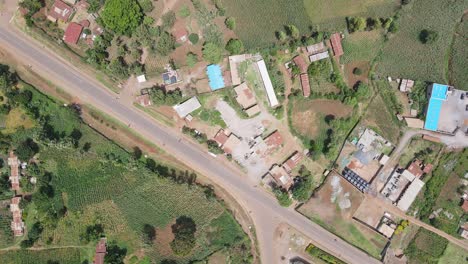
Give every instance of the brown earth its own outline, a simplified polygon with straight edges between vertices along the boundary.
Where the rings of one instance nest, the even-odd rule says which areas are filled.
[[[349,87],[353,87],[358,81],[365,83],[368,83],[368,79],[367,77],[369,73],[370,67],[369,62],[365,61],[356,61],[344,65],[344,70],[345,78]],[[353,72],[354,68],[358,68],[362,70],[362,74],[358,75],[353,74]]]
[[[166,227],[162,228],[158,228],[156,231],[156,240],[153,247],[154,247],[156,251],[160,253],[163,256],[171,256],[174,254],[170,245],[170,243],[174,238],[174,233],[173,235],[171,226],[176,222],[174,220],[171,224],[170,222]]]

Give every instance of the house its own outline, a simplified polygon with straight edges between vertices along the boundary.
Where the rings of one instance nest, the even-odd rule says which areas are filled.
[[[220,129],[216,134],[214,137],[214,139],[218,144],[219,147],[221,147],[226,143],[228,139],[230,134],[232,134],[228,131],[223,129]]]
[[[326,51],[312,55],[309,56],[310,63],[311,62],[313,62],[321,60],[329,57],[328,51]]]
[[[388,238],[390,239],[393,235],[397,226],[396,225],[393,221],[384,215],[381,220],[380,223],[380,225],[377,230],[383,235]]]
[[[146,78],[144,74],[140,75],[136,77],[138,83],[142,83],[146,82]]]
[[[222,148],[225,153],[228,154],[232,154],[234,149],[241,143],[241,141],[237,136],[232,133],[231,133],[225,143],[224,143]]]
[[[424,185],[424,182],[417,178],[415,178],[411,183],[403,195],[399,200],[397,204],[398,208],[405,212],[408,210],[420,191],[421,191]]]
[[[176,111],[180,118],[184,118],[189,114],[198,109],[202,106],[201,105],[198,99],[195,96],[191,98],[182,103],[173,106],[173,109]]]
[[[414,81],[412,80],[406,79],[402,79],[400,84],[399,89],[402,92],[411,92],[414,85]]]
[[[246,114],[250,117],[251,117],[261,112],[261,110],[257,103],[256,105],[253,106],[247,109],[245,109]]]
[[[70,44],[76,44],[78,41],[81,35],[82,29],[83,31],[83,26],[77,23],[73,22],[69,23],[65,31],[63,39],[65,43]]]
[[[309,97],[311,92],[310,87],[309,78],[307,73],[304,73],[300,75],[300,80],[303,93],[304,98],[305,97]]]
[[[15,191],[19,191],[20,187],[19,181],[20,177],[19,172],[19,165],[20,163],[17,156],[15,155],[14,155],[13,151],[10,151],[7,163],[8,163],[8,166],[10,166],[10,175],[9,179],[11,184],[11,189]]]
[[[106,238],[101,238],[97,245],[96,246],[95,255],[94,259],[93,264],[102,264],[104,263],[104,259],[107,252],[106,243],[107,242]]]
[[[322,52],[326,50],[326,48],[323,42],[319,42],[319,43],[307,46],[306,49],[306,51],[310,54],[314,54]]]
[[[11,228],[14,234],[14,236],[22,236],[24,232],[24,223],[22,220],[22,211],[19,206],[21,199],[21,197],[13,197],[11,201],[10,208],[11,213],[12,211],[13,218],[12,216]]]
[[[390,159],[389,156],[388,156],[384,154],[383,153],[379,160],[379,164],[381,165],[385,165],[389,160]]]
[[[461,207],[465,213],[468,213],[468,200],[466,200],[464,199],[462,204]]]
[[[424,174],[423,169],[423,165],[422,161],[416,159],[408,166],[407,170],[416,177],[419,178]]]
[[[146,107],[152,105],[152,102],[150,98],[149,94],[143,94],[145,95],[140,95],[136,97],[136,102],[140,105],[144,107]]]
[[[55,23],[58,19],[59,20],[63,22],[67,22],[74,11],[74,9],[62,1],[60,0],[56,0],[49,11],[48,10],[47,18],[51,21]]]
[[[259,60],[261,61],[257,61],[257,65],[266,91],[269,102],[271,107],[275,107],[279,105],[274,89],[265,64],[264,60]]]
[[[459,233],[462,238],[463,236],[463,238],[468,240],[468,222],[465,222],[459,229],[458,233]]]
[[[302,160],[304,156],[303,155],[303,154],[297,151],[285,161],[282,166],[283,166],[288,173],[292,173],[291,172]]]
[[[264,140],[265,143],[269,149],[277,148],[283,144],[283,139],[281,135],[277,129],[276,131],[267,136]]]
[[[177,20],[173,27],[172,34],[177,42],[182,43],[186,42],[188,38],[188,32],[183,21],[181,20]]]
[[[293,58],[293,60],[294,64],[298,67],[301,73],[306,73],[307,71],[308,65],[305,61],[301,55],[299,55]]]
[[[330,36],[330,41],[335,58],[336,57],[338,57],[344,54],[341,42],[341,36],[339,33],[335,33]]]
[[[293,179],[283,167],[275,164],[271,169],[270,168],[269,174],[273,179],[276,184],[286,190],[289,190],[290,188],[293,184]]]
[[[236,101],[241,105],[244,110],[255,105],[257,103],[254,95],[252,91],[247,85],[245,82],[241,84],[234,88],[234,90],[236,93]]]

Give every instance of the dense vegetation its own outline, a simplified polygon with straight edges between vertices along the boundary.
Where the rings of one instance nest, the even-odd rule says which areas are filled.
[[[346,263],[344,262],[330,254],[326,252],[312,244],[311,244],[306,248],[306,252],[313,256],[318,258],[322,261],[326,263],[333,264],[342,264]]]
[[[405,250],[405,254],[409,259],[409,263],[438,263],[439,258],[443,255],[448,243],[448,240],[433,233],[425,229],[421,228]]]

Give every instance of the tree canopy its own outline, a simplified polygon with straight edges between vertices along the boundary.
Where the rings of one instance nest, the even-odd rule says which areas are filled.
[[[244,46],[241,40],[237,39],[230,39],[227,43],[225,49],[232,55],[239,54],[243,52],[244,50]]]
[[[438,40],[438,34],[436,31],[424,29],[424,30],[421,31],[419,37],[420,41],[424,44],[431,44]]]
[[[140,25],[143,19],[143,14],[141,8],[135,0],[107,0],[101,13],[101,17],[104,24],[106,28],[118,34],[125,34],[130,35],[130,33]]]
[[[172,227],[172,231],[175,237],[173,241],[170,243],[171,247],[175,254],[182,255],[187,255],[192,249],[195,245],[195,239],[196,225],[194,221],[190,217],[182,216],[176,219],[176,223]]]
[[[222,49],[217,45],[214,43],[208,42],[204,44],[203,49],[203,58],[210,63],[215,64],[221,61],[222,55]]]

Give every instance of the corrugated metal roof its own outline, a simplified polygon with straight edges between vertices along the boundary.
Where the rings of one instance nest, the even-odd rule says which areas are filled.
[[[263,81],[265,89],[267,93],[268,99],[271,107],[275,107],[279,104],[271,81],[264,60],[261,60],[257,62],[258,67]]]

